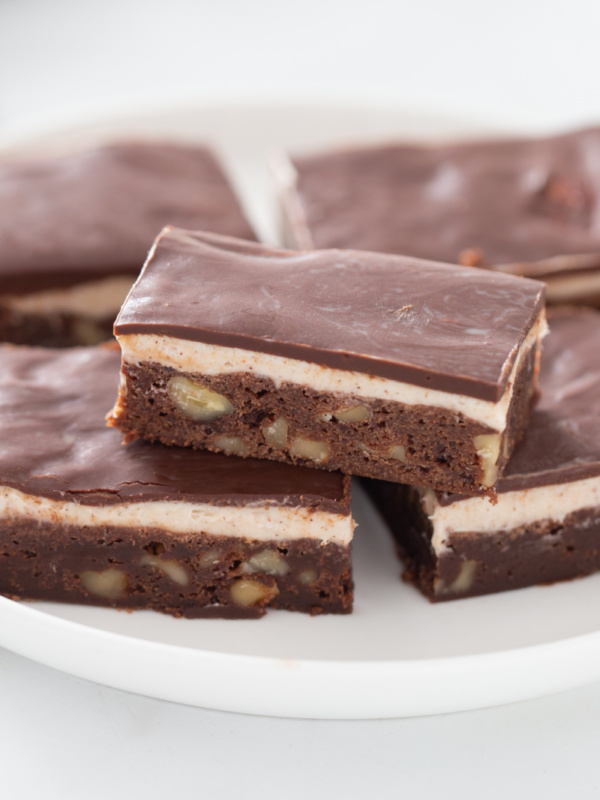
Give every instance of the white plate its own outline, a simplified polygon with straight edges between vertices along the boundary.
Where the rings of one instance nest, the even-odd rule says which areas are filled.
[[[275,611],[258,621],[178,620],[150,612],[123,613],[105,609],[44,603],[20,604],[0,597],[0,645],[65,672],[136,693],[208,708],[268,715],[319,718],[381,718],[439,713],[503,704],[582,685],[600,678],[600,575],[549,587],[537,587],[505,594],[432,605],[399,579],[400,569],[385,527],[359,487],[355,487],[354,515],[359,523],[355,543],[355,612],[349,616],[311,617]],[[268,239],[276,239],[266,174],[262,166],[265,153],[280,145],[301,148],[375,138],[452,137],[482,132],[482,127],[430,117],[414,116],[375,106],[340,107],[239,105],[165,111],[17,133],[5,131],[0,143],[5,147],[53,144],[89,136],[137,134],[166,135],[219,142],[256,224]]]

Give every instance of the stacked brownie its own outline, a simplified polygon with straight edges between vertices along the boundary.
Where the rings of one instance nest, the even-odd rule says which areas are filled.
[[[593,311],[555,310],[538,384],[542,340],[547,332],[543,283],[512,273],[551,269],[554,257],[571,258],[583,272],[593,261],[592,194],[575,167],[595,163],[596,131],[541,142],[498,142],[448,148],[386,148],[294,161],[296,184],[287,180],[282,192],[288,230],[309,249],[299,252],[257,244],[223,172],[205,148],[135,143],[112,145],[45,160],[0,164],[0,197],[13,212],[35,185],[59,198],[45,214],[33,205],[22,219],[37,235],[5,234],[4,339],[62,346],[104,338],[112,311],[100,301],[103,286],[129,291],[114,325],[117,344],[59,350],[6,345],[1,350],[0,420],[4,444],[0,457],[0,592],[9,596],[152,609],[187,617],[256,617],[269,608],[344,614],[352,609],[350,475],[362,476],[391,527],[410,578],[433,601],[571,577],[600,568],[595,527],[600,521],[600,442],[593,419],[600,408],[600,316]],[[409,207],[404,229],[376,216],[393,196]],[[518,264],[503,229],[528,243]],[[86,311],[74,310],[81,294],[96,299]],[[468,224],[454,221],[448,208],[462,208]],[[488,158],[493,169],[486,189],[483,166]],[[359,211],[357,185],[371,210]],[[559,155],[564,172],[551,171]],[[130,289],[148,248],[146,264]]]
[[[450,265],[355,251],[324,250],[298,254],[220,236],[168,228],[161,233],[140,276],[118,316],[114,330],[123,352],[122,380],[111,422],[130,439],[142,438],[170,445],[190,446],[432,487],[445,491],[493,496],[499,476],[524,431],[535,386],[540,342],[546,330],[542,283]]]
[[[411,483],[414,493],[470,496],[493,511],[502,476],[526,430],[536,386],[541,340],[546,331],[542,283],[523,278],[397,256],[347,250],[292,252],[220,236],[168,227],[161,233],[114,326],[123,353],[119,397],[109,420],[130,441],[143,440],[313,468],[323,476],[334,470],[375,479],[374,483],[403,491]],[[192,274],[199,280],[190,290]]]

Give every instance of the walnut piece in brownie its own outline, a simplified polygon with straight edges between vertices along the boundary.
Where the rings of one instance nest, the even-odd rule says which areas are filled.
[[[184,144],[133,141],[100,145],[60,154],[3,154],[0,158],[0,341],[55,346],[95,343],[111,337],[114,319],[128,291],[141,268],[154,239],[164,225],[170,223],[255,239],[231,186],[214,154],[206,147]]]
[[[547,282],[547,302],[600,303],[600,218],[597,212],[600,193],[600,127],[550,137],[476,141],[456,144],[422,146],[399,143],[294,156],[281,156],[274,164],[282,210],[284,237],[289,245],[301,249],[337,247],[382,251],[521,274]]]
[[[368,481],[368,487],[390,527],[406,565],[406,575],[433,601],[477,595],[576,577],[600,570],[600,314],[591,310],[558,309],[550,315],[550,334],[544,348],[540,373],[541,398],[532,413],[531,422],[498,484],[498,503],[493,507],[479,499],[444,494],[384,482]]]
[[[535,383],[539,346],[545,327],[542,283],[454,266],[378,254],[334,250],[297,254],[215,235],[168,228],[160,235],[140,277],[124,305],[114,328],[124,354],[119,398],[109,421],[129,439],[139,438],[294,463],[471,494],[491,493],[526,423]]]
[[[350,543],[353,531],[349,479],[338,473],[323,474],[297,467],[140,442],[123,446],[119,434],[105,425],[104,414],[113,397],[119,373],[120,356],[116,345],[61,350],[0,346],[0,432],[0,593],[14,598],[104,605],[132,609],[151,609],[185,617],[258,617],[269,607],[312,613],[348,613],[352,606]]]

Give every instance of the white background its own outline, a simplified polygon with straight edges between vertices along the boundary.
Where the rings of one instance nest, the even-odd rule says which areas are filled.
[[[549,130],[600,121],[600,3],[591,1],[506,0],[492,4],[483,0],[368,0],[306,0],[296,3],[273,0],[170,0],[106,0],[94,3],[83,0],[0,0],[0,131],[38,119],[83,115],[102,109],[221,99],[378,99],[401,107],[485,120],[485,125]],[[275,798],[366,797],[452,798],[599,797],[598,748],[600,741],[600,684],[511,707],[432,718],[363,722],[314,722],[246,717],[168,704],[86,683],[0,650],[0,796],[17,800],[33,798],[209,797],[242,800]]]
[[[592,0],[416,0],[202,0],[51,0],[0,0],[0,121],[93,108],[99,104],[115,106],[161,99],[273,96],[279,97],[380,97],[405,107],[446,112],[553,127],[596,121],[600,118],[599,59],[600,4]]]

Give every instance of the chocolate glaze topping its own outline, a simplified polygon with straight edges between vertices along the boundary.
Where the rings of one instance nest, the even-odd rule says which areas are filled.
[[[504,265],[578,254],[600,254],[600,215],[598,205],[600,186],[600,127],[550,138],[489,141],[443,146],[416,146],[394,145],[325,153],[293,159],[302,210],[315,248],[342,247],[406,254],[422,258],[478,266]],[[571,270],[574,263],[566,261],[562,268]]]
[[[527,279],[389,255],[334,250],[300,253],[279,250],[202,233],[167,228],[160,236],[115,325],[115,334],[160,334],[193,341],[235,347],[298,359],[344,370],[352,370],[430,388],[496,401],[502,396],[519,346],[535,321],[543,302],[543,284]]]
[[[311,507],[343,514],[349,514],[349,480],[340,474],[287,465],[137,441],[124,446],[118,431],[106,427],[104,416],[112,405],[120,369],[120,353],[117,345],[63,350],[4,346],[0,348],[0,485],[10,486],[28,494],[92,505],[163,500],[233,505],[267,501],[277,505]]]
[[[517,446],[498,485],[498,493],[549,485],[559,484],[600,475],[600,314],[590,309],[577,310],[562,308],[549,313],[550,333],[544,341],[539,380],[541,396],[531,415],[528,429],[522,441]],[[462,498],[456,495],[440,495],[441,503],[448,504]]]
[[[138,274],[154,239],[163,226],[170,223],[253,239],[255,238],[222,169],[211,152],[204,147],[164,143],[122,142],[74,152],[65,155],[31,158],[3,157],[0,163],[0,292],[25,293],[115,274]]]

